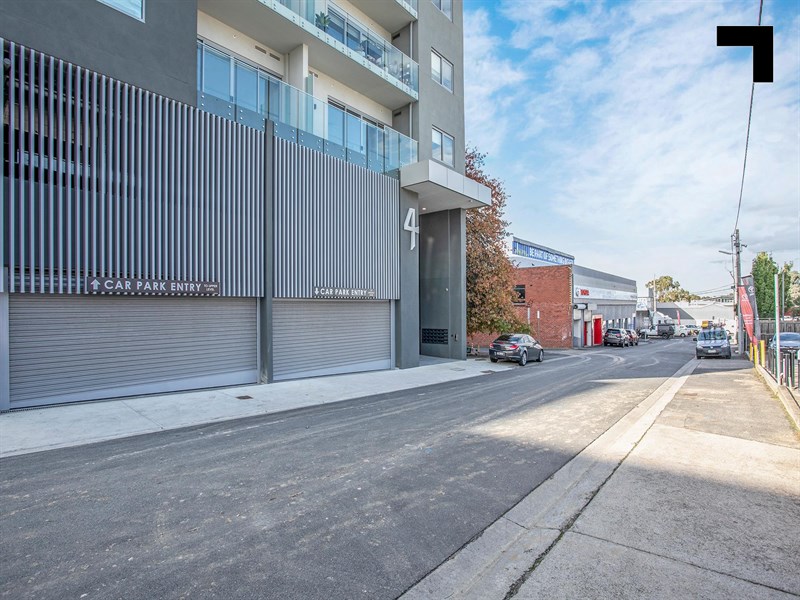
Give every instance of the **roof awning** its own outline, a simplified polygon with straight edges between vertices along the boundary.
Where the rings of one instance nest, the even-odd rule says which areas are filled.
[[[491,192],[490,188],[470,179],[443,165],[432,160],[415,162],[400,169],[400,186],[414,192],[419,196],[420,210],[428,213],[459,208],[463,209],[480,208],[491,204]]]

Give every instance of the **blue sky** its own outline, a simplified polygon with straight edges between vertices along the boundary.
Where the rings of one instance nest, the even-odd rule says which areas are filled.
[[[579,264],[637,280],[641,294],[652,275],[672,274],[685,288],[699,293],[732,285],[730,258],[717,251],[729,249],[740,191],[752,73],[751,49],[716,46],[716,25],[757,25],[759,1],[661,1],[623,2],[540,0],[464,0],[466,143],[487,154],[486,172],[504,181],[510,198],[506,213],[512,234],[572,254]],[[739,227],[745,248],[741,268],[746,275],[757,251],[769,251],[779,263],[791,260],[800,268],[800,0],[765,0],[762,24],[774,26],[774,84],[756,84],[746,172]]]

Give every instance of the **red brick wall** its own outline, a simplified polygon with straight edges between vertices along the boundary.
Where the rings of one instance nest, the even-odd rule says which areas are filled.
[[[526,291],[525,303],[515,306],[522,321],[527,321],[527,308],[530,307],[530,332],[546,348],[572,348],[572,270],[570,266],[553,266],[551,267],[532,267],[515,269],[515,285],[525,285]],[[484,333],[475,335],[469,340],[480,347],[485,348],[497,337],[498,333]],[[540,330],[537,335],[537,324],[536,313],[537,309],[540,314],[539,324]]]

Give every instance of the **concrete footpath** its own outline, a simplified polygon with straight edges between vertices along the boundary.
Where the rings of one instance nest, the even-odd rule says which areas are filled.
[[[791,598],[800,596],[800,435],[779,401],[744,359],[691,361],[624,418],[476,538],[402,596],[406,599],[654,598]]]
[[[473,377],[516,367],[513,363],[491,363],[488,359],[459,361],[423,357],[421,366],[413,369],[369,372],[323,377],[261,385],[251,385],[81,403],[15,411],[0,414],[0,457],[73,446],[197,425],[279,412]],[[567,358],[577,352],[560,350],[548,357],[548,361]]]

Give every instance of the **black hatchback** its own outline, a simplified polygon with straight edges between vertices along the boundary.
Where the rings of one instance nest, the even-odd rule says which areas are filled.
[[[518,362],[520,366],[524,366],[530,360],[543,361],[543,348],[535,339],[528,335],[524,334],[504,334],[495,339],[489,347],[489,354],[491,362],[495,363],[499,360],[509,360]]]

